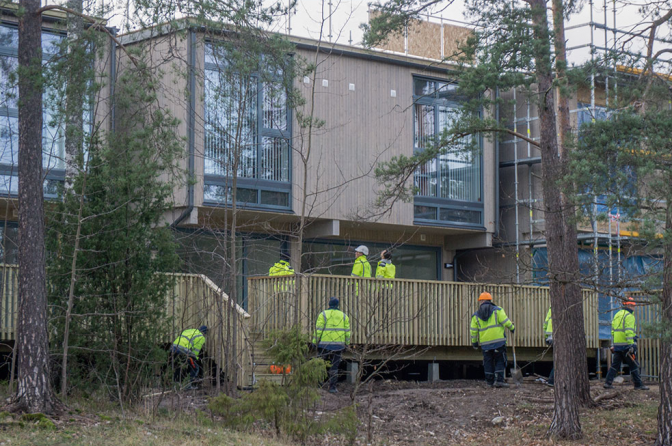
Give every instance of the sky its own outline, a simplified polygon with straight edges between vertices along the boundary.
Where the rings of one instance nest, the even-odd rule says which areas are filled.
[[[331,3],[331,41],[344,44],[360,44],[362,37],[361,24],[368,20],[368,1],[360,0],[299,0],[291,19],[291,35],[315,38],[319,37],[321,22],[325,16],[323,36],[329,36],[329,12]],[[607,13],[605,18],[605,0],[594,0],[592,7],[589,1],[584,0],[580,12],[571,16],[566,24],[567,30],[566,35],[568,48],[583,46],[569,52],[570,60],[578,64],[586,61],[590,56],[591,27],[587,25],[591,22],[591,8],[594,23],[605,24],[612,29],[616,22],[616,28],[630,32],[641,30],[645,26],[636,1],[628,1],[628,7],[618,3],[614,18],[613,7],[615,3],[611,0],[606,1]],[[433,21],[450,20],[462,22],[469,21],[464,16],[464,4],[462,0],[456,0],[452,5],[429,19]],[[603,29],[593,30],[593,41],[595,46],[605,47],[605,34]],[[613,33],[607,32],[607,47],[612,48],[614,41]],[[634,44],[633,50],[642,47],[643,40],[639,38]],[[286,33],[288,22],[285,18],[279,26]],[[626,34],[619,34],[616,42],[622,42]]]
[[[273,27],[273,31],[287,33],[290,26],[292,35],[317,39],[322,31],[323,40],[344,44],[359,45],[362,39],[361,24],[368,21],[368,0],[297,0],[297,4],[290,17],[281,17]],[[645,2],[650,0],[611,0],[593,0],[592,9],[590,0],[580,0],[582,7],[579,13],[572,15],[566,23],[567,48],[570,62],[581,64],[590,58],[591,27],[587,25],[591,20],[591,9],[594,22],[613,28],[615,22],[617,28],[631,32],[641,30],[645,26],[637,2]],[[434,21],[447,21],[468,22],[464,15],[464,0],[453,0],[451,4],[427,19]],[[597,47],[605,47],[605,33],[603,29],[593,29],[593,43]],[[127,4],[128,0],[92,0],[109,4],[116,1],[121,12]],[[642,50],[644,39],[634,39],[630,50]],[[123,14],[119,14],[111,21],[112,25],[123,28]],[[606,46],[610,48],[615,44],[613,34],[608,32],[606,38]],[[271,4],[289,4],[290,0],[263,0]],[[618,34],[617,43],[629,37],[625,34]],[[671,45],[662,43],[657,45],[656,50]],[[615,15],[612,7],[617,4]],[[605,18],[605,5],[607,9]],[[664,31],[669,33],[669,28]],[[667,56],[671,61],[672,56]]]

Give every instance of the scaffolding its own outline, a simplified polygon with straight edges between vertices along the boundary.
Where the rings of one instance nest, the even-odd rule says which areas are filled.
[[[630,54],[625,48],[619,48],[619,42],[626,39],[631,40],[637,37],[648,38],[630,30],[618,29],[616,3],[612,0],[610,12],[607,0],[603,0],[601,7],[603,14],[595,14],[596,6],[595,0],[590,0],[588,5],[590,14],[589,22],[565,27],[566,31],[577,30],[589,30],[590,41],[567,48],[568,60],[572,62],[572,53],[588,50],[591,65],[590,82],[590,103],[585,106],[577,97],[577,107],[570,110],[570,115],[574,116],[577,128],[580,124],[579,114],[588,112],[592,121],[606,117],[610,108],[616,105],[618,98],[618,72],[617,55]],[[543,212],[539,207],[543,200],[541,196],[535,198],[535,188],[533,167],[541,161],[540,156],[532,156],[531,144],[527,142],[527,157],[520,157],[518,146],[521,140],[515,137],[498,144],[514,144],[513,159],[500,161],[499,169],[514,168],[513,191],[514,226],[515,240],[506,244],[515,247],[516,267],[516,283],[525,281],[521,276],[521,246],[531,247],[546,244],[539,227],[544,223]],[[622,281],[622,245],[624,238],[621,229],[621,208],[608,209],[608,229],[601,231],[598,224],[599,206],[598,197],[594,197],[590,221],[592,230],[593,276],[596,285],[599,284],[600,266],[598,247],[605,244],[609,257],[609,288]],[[538,117],[531,117],[529,99],[525,97],[525,117],[520,117],[519,108],[520,94],[514,91],[512,127],[516,134],[521,126],[527,131],[527,136],[536,141],[539,137],[529,133],[531,126]],[[526,209],[528,216],[527,237],[524,237],[524,230],[521,226],[521,217]],[[596,98],[598,83],[604,91],[604,102],[598,106]],[[606,69],[600,73],[596,72],[595,63],[598,58],[603,58]],[[520,177],[527,173],[527,191],[523,190]],[[672,43],[666,39],[656,38],[657,43]],[[613,309],[613,293],[609,293],[610,297],[610,309]],[[587,241],[588,237],[584,233],[579,241]],[[614,247],[616,252],[616,265],[614,265]],[[672,63],[672,59],[666,59],[664,63]],[[609,24],[609,11],[613,17]],[[603,41],[599,42],[601,36]]]

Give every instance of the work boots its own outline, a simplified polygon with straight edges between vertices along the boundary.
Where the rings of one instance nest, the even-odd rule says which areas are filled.
[[[635,386],[634,389],[637,390],[649,390],[649,388],[642,382],[640,374],[639,369],[636,369],[631,371],[631,378]]]

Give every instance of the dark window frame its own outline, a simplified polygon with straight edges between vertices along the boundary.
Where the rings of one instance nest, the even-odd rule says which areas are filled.
[[[256,147],[255,164],[255,178],[240,177],[236,179],[238,189],[255,189],[257,193],[256,203],[244,202],[236,202],[237,207],[244,209],[257,210],[271,210],[284,213],[293,213],[292,206],[292,200],[293,162],[291,138],[293,133],[292,123],[293,117],[293,110],[286,101],[285,107],[286,111],[286,130],[267,128],[263,126],[264,83],[259,75],[256,73],[251,76],[256,82],[256,127],[254,137],[254,143]],[[285,140],[287,145],[287,181],[280,181],[258,178],[263,157],[263,138],[277,138]],[[206,173],[206,156],[203,161],[204,173],[203,204],[214,207],[229,207],[232,205],[227,198],[225,201],[206,199],[206,188],[210,186],[231,188],[231,177],[222,175]],[[287,193],[287,206],[262,203],[262,192]],[[207,48],[203,54],[203,72],[220,70],[217,65],[207,61]],[[207,129],[204,133],[204,153],[206,152],[207,134]],[[207,115],[207,101],[203,102],[203,114]],[[212,44],[212,41],[206,41],[205,46]]]
[[[479,177],[478,182],[480,201],[468,201],[445,198],[418,195],[414,195],[414,206],[421,206],[432,207],[436,209],[436,219],[430,219],[416,218],[414,210],[414,224],[421,226],[437,226],[463,228],[485,230],[484,223],[484,210],[483,195],[484,191],[483,164],[483,140],[482,135],[478,135],[478,144],[480,148],[479,161]],[[417,95],[415,88],[416,80],[445,83],[446,84],[457,84],[449,80],[424,76],[412,75],[413,89],[413,150],[414,154],[421,150],[416,147],[416,104],[434,106],[435,136],[441,131],[438,127],[438,107],[444,100],[439,97],[439,90],[435,90],[431,95]],[[439,220],[439,216],[442,209],[476,211],[480,212],[480,218],[478,223],[471,223]],[[436,163],[440,162],[437,156]]]

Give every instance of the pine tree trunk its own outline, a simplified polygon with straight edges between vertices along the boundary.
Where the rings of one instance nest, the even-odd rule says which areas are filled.
[[[17,392],[11,410],[52,414],[59,411],[60,405],[53,392],[50,381],[48,341],[44,230],[42,148],[42,92],[40,80],[41,74],[41,18],[39,14],[40,0],[22,0],[20,4],[24,12],[19,22],[19,182],[19,289],[18,341],[19,375]]]
[[[558,438],[577,439],[582,436],[579,414],[579,374],[588,372],[581,366],[585,359],[585,334],[580,329],[583,325],[582,297],[578,282],[578,260],[575,229],[572,239],[572,229],[565,219],[564,201],[558,184],[563,172],[563,162],[560,158],[558,141],[556,135],[556,123],[549,32],[545,0],[528,0],[532,11],[533,28],[536,51],[535,55],[537,86],[539,94],[540,140],[545,221],[546,225],[545,234],[547,242],[551,301],[554,323],[555,405],[553,420],[548,433]]]
[[[565,13],[563,0],[553,0],[553,19],[556,74],[559,82],[558,97],[559,143],[560,178],[567,177],[567,137],[571,134],[570,117],[569,119],[568,82],[566,76],[566,52],[564,20]],[[585,370],[587,373],[572,373],[573,379],[577,380],[577,389],[580,405],[590,407],[594,405],[590,392],[590,385],[587,372],[588,368],[586,351],[585,332],[581,289],[572,290],[574,302],[582,301],[580,305],[568,307],[576,310],[580,307],[580,317],[578,311],[573,311],[571,319],[566,321],[572,329],[576,352],[574,353],[576,370]],[[566,195],[561,194],[561,205],[564,229],[564,247],[562,252],[568,254],[566,270],[578,273],[579,269],[578,258],[578,246],[576,242],[575,210],[572,204],[566,199]],[[559,320],[554,312],[554,319]],[[566,305],[574,305],[568,301]]]
[[[661,356],[660,373],[660,401],[658,413],[658,432],[656,442],[656,446],[672,446],[672,343],[669,335],[662,337],[660,341],[660,352]],[[665,248],[663,278],[663,288],[661,298],[661,311],[662,323],[664,327],[669,327],[672,322],[672,244],[666,243]],[[665,233],[672,231],[672,207],[668,206],[666,214],[666,224]]]

